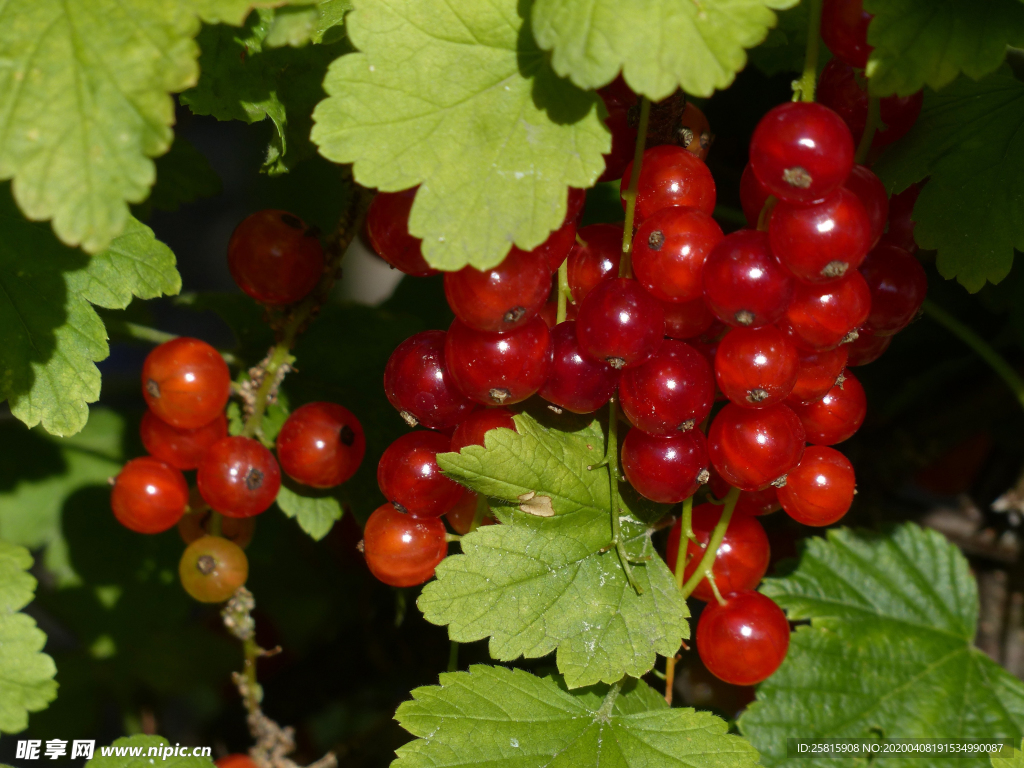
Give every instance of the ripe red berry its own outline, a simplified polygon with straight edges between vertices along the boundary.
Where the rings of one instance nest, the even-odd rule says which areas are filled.
[[[130,460],[117,476],[111,495],[111,505],[114,515],[122,525],[134,532],[152,534],[167,530],[177,524],[187,508],[189,497],[188,486],[180,470],[158,459],[146,456]]]
[[[782,402],[791,392],[796,381],[798,368],[797,350],[788,341],[785,335],[774,326],[769,325],[756,328],[737,328],[730,331],[720,342],[715,359],[715,375],[719,388],[732,402],[746,408],[764,408]]]
[[[324,256],[322,247],[315,231],[293,214],[279,210],[264,210],[249,216],[240,223],[232,235],[228,247],[228,264],[232,277],[242,290],[257,301],[270,305],[291,304],[303,298],[315,287],[324,270]]]
[[[706,439],[698,429],[671,433],[661,436],[652,435],[638,429],[630,429],[622,443],[621,454],[623,472],[628,482],[643,496],[653,501],[670,504],[677,503],[691,496],[708,478],[708,457]]]
[[[777,670],[785,658],[789,646],[790,628],[784,613],[774,601],[754,590],[727,594],[725,605],[720,605],[716,600],[707,604],[699,619],[696,634],[697,649],[701,659],[710,672],[723,681],[735,685],[754,685],[766,679]]]
[[[543,256],[547,261],[550,272],[554,273],[568,256],[576,241],[577,222],[582,213],[582,209],[585,202],[585,190],[574,188],[569,188],[567,198],[567,211],[562,225],[551,233],[545,241],[529,253]],[[510,253],[521,252],[518,248],[514,247]]]
[[[840,60],[853,67],[863,69],[866,65],[872,48],[867,42],[868,27],[873,16],[863,10],[862,0],[823,0],[821,15],[821,36],[829,50]]]
[[[630,165],[634,155],[634,150],[637,138],[637,127],[629,125],[628,109],[620,107],[613,108],[609,106],[609,114],[605,121],[612,137],[611,151],[604,156],[605,164],[605,170],[597,181],[602,182],[612,181],[622,178],[624,170]]]
[[[806,405],[821,399],[833,387],[846,366],[850,344],[845,344],[830,350],[820,351],[806,351],[798,349],[799,362],[796,383],[786,402],[790,404]]]
[[[868,116],[869,98],[866,88],[866,80],[862,73],[837,59],[832,59],[823,69],[816,94],[819,102],[835,111],[848,126],[855,143],[859,143],[866,126]],[[917,120],[923,105],[923,92],[919,91],[908,96],[891,96],[880,99],[879,104],[880,117],[884,127],[875,133],[872,142],[873,148],[881,148],[896,141],[907,133]]]
[[[345,482],[356,472],[365,454],[366,442],[363,429],[359,421],[349,410],[338,404],[327,402],[314,402],[302,406],[290,414],[278,434],[276,442],[277,456],[283,470],[296,481],[316,488],[330,488]]]
[[[809,350],[823,350],[835,348],[856,328],[868,318],[871,307],[871,296],[867,283],[858,271],[854,270],[839,280],[824,284],[798,283],[791,302],[778,326],[786,333],[797,347]]]
[[[445,364],[456,386],[473,401],[487,405],[510,405],[524,400],[537,392],[546,380],[550,371],[552,356],[550,333],[545,323],[537,316],[523,325],[509,332],[500,334],[471,329],[456,319],[448,330],[445,343]]]
[[[854,193],[860,201],[868,215],[870,226],[870,238],[871,248],[875,245],[883,234],[888,216],[889,202],[885,188],[880,179],[869,169],[865,165],[855,164],[843,187]]]
[[[725,535],[717,550],[711,573],[720,594],[754,589],[766,573],[770,559],[769,541],[762,525],[755,517],[747,515],[739,516],[733,515],[726,530]],[[721,505],[706,503],[693,508],[692,530],[700,545],[691,541],[686,545],[689,559],[683,578],[688,580],[696,571],[710,541],[711,535],[721,517],[723,510]],[[668,539],[666,552],[668,568],[675,571],[682,525],[680,520],[672,527]],[[708,579],[704,578],[697,585],[691,596],[706,602],[715,600],[714,593]]]
[[[402,342],[391,355],[384,371],[384,389],[389,401],[411,426],[421,425],[431,429],[445,430],[453,427],[467,416],[476,406],[456,386],[445,365],[444,357],[445,331],[430,330],[418,333]]]
[[[844,516],[852,504],[855,492],[855,478],[853,466],[844,455],[832,448],[812,445],[807,448],[799,465],[790,472],[785,486],[778,491],[778,497],[786,513],[796,521],[811,526],[825,526],[835,523]]]
[[[211,446],[198,466],[197,485],[203,499],[215,510],[229,517],[250,517],[265,511],[275,500],[281,484],[280,469],[272,453],[257,440],[241,436],[225,437]]]
[[[676,142],[701,160],[705,160],[709,152],[712,141],[709,123],[704,113],[692,102],[687,101],[679,121],[679,125],[675,133]]]
[[[642,365],[625,371],[619,383],[619,397],[623,412],[635,427],[651,434],[662,435],[696,428],[707,418],[714,400],[714,381],[711,367],[702,355],[686,343],[670,339],[663,342],[657,353]]]
[[[557,323],[557,296],[549,301],[541,310],[538,315],[545,323],[550,331]],[[566,320],[575,320],[577,313],[576,307],[570,300],[566,304]]]
[[[249,755],[237,753],[227,755],[217,759],[214,763],[217,768],[259,768]]]
[[[606,224],[593,224],[580,229],[578,235],[585,245],[576,242],[568,258],[567,269],[567,276],[574,303],[579,304],[596,285],[603,280],[617,277],[622,249],[623,229],[622,225]]]
[[[750,145],[750,163],[756,176],[768,190],[782,201],[804,204],[822,200],[840,188],[852,168],[854,156],[854,144],[848,128],[836,113],[818,103],[788,102],[774,108],[763,117],[755,129]]]
[[[140,437],[147,452],[156,458],[181,470],[194,469],[210,446],[220,439],[227,436],[227,420],[222,412],[209,423],[194,429],[179,429],[168,424],[154,415],[151,411],[146,411],[140,425]]]
[[[445,294],[449,305],[457,317],[468,326],[480,331],[505,332],[521,326],[537,315],[551,294],[552,274],[546,254],[514,248],[498,266],[482,272],[473,267],[466,267],[456,272],[447,272],[444,277]]]
[[[445,518],[450,526],[457,534],[462,535],[469,533],[476,515],[479,498],[476,493],[467,490],[454,507],[445,514]],[[488,506],[488,511],[480,522],[480,526],[492,525],[498,522],[492,515]]]
[[[875,361],[887,350],[892,341],[893,336],[877,336],[861,328],[858,333],[858,338],[849,344],[843,346],[848,349],[848,367],[862,366]]]
[[[913,184],[902,192],[891,197],[889,203],[889,219],[887,232],[883,237],[883,242],[903,248],[912,254],[919,250],[914,236],[915,223],[912,218],[914,207],[921,189],[921,185]]]
[[[477,410],[465,418],[455,429],[452,436],[450,450],[454,452],[460,451],[468,445],[484,446],[484,436],[488,431],[498,428],[505,428],[515,431],[515,423],[509,410],[502,407],[493,407]]]
[[[794,280],[771,254],[766,233],[753,230],[738,230],[723,238],[709,254],[703,270],[703,293],[706,304],[719,320],[733,326],[756,327],[773,323],[782,316],[793,294]]]
[[[734,510],[734,516],[748,515],[753,516],[762,516],[778,510],[781,506],[778,500],[776,488],[771,485],[766,488],[756,491],[746,491],[740,493]],[[718,500],[724,500],[732,486],[711,466],[709,486],[712,493]]]
[[[923,303],[927,290],[927,276],[919,261],[908,252],[895,246],[883,243],[874,249],[865,260],[860,269],[869,289],[871,300],[870,311],[863,325],[865,330],[877,336],[891,336],[904,328],[915,318]]]
[[[394,193],[378,192],[371,203],[366,218],[366,233],[372,247],[381,258],[394,268],[406,274],[414,276],[429,276],[438,272],[429,266],[422,255],[421,240],[411,235],[408,228],[409,216],[418,187]]]
[[[217,536],[203,536],[187,546],[179,562],[179,576],[182,586],[193,599],[205,603],[219,603],[227,600],[246,582],[248,574],[248,561],[241,548],[227,539]]]
[[[590,292],[579,308],[576,325],[580,348],[593,359],[606,362],[616,368],[626,368],[640,365],[656,352],[663,339],[665,328],[664,311],[660,302],[648,293],[634,280],[623,278],[604,280]]]
[[[743,408],[730,402],[719,412],[712,422],[708,434],[709,456],[715,468],[729,484],[744,491],[759,490],[780,479],[799,462],[804,448],[805,430],[796,414],[786,405],[776,405],[762,409]]]
[[[644,151],[638,182],[635,210],[635,221],[639,223],[663,208],[674,206],[687,206],[696,208],[709,216],[713,213],[716,200],[715,184],[710,172],[703,162],[685,149],[675,145],[659,145]],[[624,193],[628,187],[632,171],[632,162],[623,171],[620,193]]]
[[[689,207],[674,206],[660,210],[648,217],[638,229],[633,241],[632,266],[637,280],[654,296],[663,302],[683,302],[701,298],[703,291],[701,278],[705,261],[711,251],[723,238],[722,230],[710,215]]]
[[[197,429],[212,422],[224,409],[230,393],[230,375],[226,364],[221,356],[213,347],[198,339],[182,337],[164,343],[153,349],[146,357],[142,372],[143,395],[148,406],[157,417],[178,429]]]
[[[761,213],[767,200],[772,194],[768,188],[757,178],[750,163],[747,163],[741,176],[739,190],[741,204],[748,226],[752,229],[757,229]]]
[[[847,370],[844,374],[843,381],[837,384],[821,399],[808,405],[792,405],[793,409],[798,416],[806,432],[806,438],[809,443],[820,445],[833,445],[844,441],[853,435],[864,421],[867,409],[866,395],[860,382]]]
[[[436,454],[451,451],[451,439],[446,435],[430,431],[416,431],[402,435],[385,450],[378,465],[377,478],[381,493],[400,511],[407,512],[414,517],[439,517],[452,508],[464,492],[464,488],[443,475],[436,462]]]
[[[539,391],[539,395],[548,402],[575,413],[591,413],[606,404],[614,393],[619,380],[620,372],[608,365],[581,354],[576,334],[576,325],[574,321],[566,321],[556,326],[551,333],[553,354],[552,367],[547,380]]]
[[[688,302],[662,302],[665,315],[665,335],[674,339],[690,339],[702,335],[717,321],[702,297]]]
[[[769,242],[772,252],[786,269],[801,280],[814,283],[826,282],[838,279],[859,266],[870,248],[871,240],[870,220],[862,204],[855,194],[848,189],[842,188],[822,202],[809,206],[780,202],[773,210],[769,225]]]
[[[443,522],[437,518],[416,518],[398,511],[392,504],[383,504],[372,513],[364,528],[363,549],[367,565],[374,576],[385,584],[396,587],[407,587],[421,584],[433,577],[436,566],[447,556],[446,533]]]

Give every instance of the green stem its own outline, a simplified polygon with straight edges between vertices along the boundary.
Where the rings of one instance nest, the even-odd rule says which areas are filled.
[[[1020,404],[1024,409],[1024,381],[1014,368],[989,344],[970,328],[927,298],[922,305],[923,313],[944,327],[968,346],[998,374],[1012,391]]]
[[[808,34],[806,48],[804,69],[800,79],[794,83],[794,101],[813,102],[815,98],[815,90],[819,55],[822,0],[808,0]]]
[[[445,539],[447,543],[457,542],[461,541],[462,536],[457,534],[445,533]]]
[[[457,641],[452,640],[450,644],[450,649],[449,660],[447,670],[449,672],[456,672],[458,669],[459,645]]]
[[[731,207],[720,205],[716,205],[713,212],[713,217],[729,224],[732,224],[742,228],[747,226],[745,214],[740,210]]]
[[[286,339],[276,344],[264,369],[263,377],[255,395],[253,411],[245,422],[241,435],[247,437],[254,437],[259,431],[273,389],[279,384],[278,373],[282,365],[289,364],[294,360],[290,353],[292,339]]]
[[[864,164],[870,151],[874,137],[877,131],[881,126],[880,103],[878,98],[871,96],[868,102],[868,114],[864,130],[856,151],[855,158],[855,162],[859,164]]]
[[[567,259],[559,266],[558,273],[557,303],[556,324],[560,324],[566,320],[567,312],[567,302],[570,292],[567,273]]]
[[[765,202],[761,211],[758,217],[757,230],[763,232],[767,232],[771,214],[778,201],[775,196],[769,195]]]
[[[633,229],[638,182],[645,148],[651,105],[649,99],[641,96],[640,107],[640,117],[632,167],[629,184],[622,196],[626,204],[623,239],[619,270],[619,277],[629,277],[631,273],[630,257],[633,235]]]
[[[738,488],[731,488],[726,497],[725,504],[720,519],[713,530],[707,547],[695,571],[682,587],[683,597],[688,597],[700,582],[711,570],[735,508],[740,492]]]
[[[248,712],[252,713],[258,711],[262,698],[262,687],[258,684],[256,663],[262,652],[254,637],[250,637],[243,641],[244,661],[244,673],[247,684],[247,694],[244,704]]]
[[[688,542],[695,539],[692,529],[692,520],[693,498],[692,496],[684,500],[683,505],[681,524],[681,532],[678,547],[675,571],[674,575],[678,588],[682,588],[687,556],[687,548]]]
[[[159,345],[178,338],[178,335],[132,322],[106,319],[107,332],[112,336],[118,336],[137,340]],[[221,351],[220,354],[229,365],[241,365],[239,360],[233,353]]]
[[[214,536],[222,536],[222,517],[220,513],[210,508],[210,516],[209,535]]]
[[[475,531],[482,523],[489,510],[488,498],[483,494],[478,494],[477,498],[476,507],[473,520],[470,527],[469,532]]]
[[[619,482],[620,471],[618,450],[617,429],[618,418],[616,401],[612,399],[609,403],[609,419],[608,436],[605,460],[601,463],[608,466],[610,482],[610,495],[611,529],[612,537],[610,545],[615,548],[628,582],[638,595],[644,591],[635,580],[625,547],[621,540]]]

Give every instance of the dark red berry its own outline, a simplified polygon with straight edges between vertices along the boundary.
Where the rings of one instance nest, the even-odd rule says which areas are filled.
[[[801,461],[788,475],[786,485],[778,491],[779,500],[787,514],[798,522],[812,526],[825,526],[835,523],[844,516],[852,504],[855,492],[855,478],[853,466],[844,455],[832,448],[812,445],[807,448]]]
[[[614,108],[609,107],[609,114],[605,121],[606,125],[611,133],[612,139],[611,151],[604,156],[605,164],[605,170],[597,181],[602,182],[612,181],[622,178],[624,171],[633,159],[637,137],[637,127],[629,125],[628,109],[620,107]]]
[[[830,350],[818,351],[806,351],[798,349],[799,362],[796,382],[792,391],[787,399],[788,404],[806,405],[821,399],[831,390],[847,364],[849,344],[845,344]]]
[[[597,90],[608,109],[619,108],[628,108],[634,106],[638,100],[638,96],[629,87],[626,83],[621,73],[608,85]]]
[[[817,91],[818,101],[838,113],[849,128],[854,141],[859,144],[867,123],[869,102],[865,78],[862,73],[837,59],[833,59],[827,64],[822,72]],[[919,91],[908,96],[889,96],[879,100],[880,117],[884,127],[875,133],[872,142],[873,148],[880,148],[892,143],[906,134],[917,120],[923,106],[923,92]]]
[[[416,431],[402,435],[385,450],[378,465],[377,478],[381,492],[398,509],[416,517],[439,517],[452,508],[464,492],[464,488],[443,475],[436,462],[436,454],[451,451],[451,440],[448,436],[432,431]]]
[[[755,591],[745,591],[727,595],[724,606],[713,600],[704,609],[698,622],[696,640],[698,652],[707,669],[718,678],[733,685],[754,685],[766,679],[777,670],[785,658],[789,645],[790,628],[784,613],[773,600]]]
[[[845,188],[854,193],[860,201],[868,215],[870,226],[870,241],[873,248],[884,232],[888,216],[889,202],[884,185],[872,171],[863,165],[855,164],[849,176],[844,184]]]
[[[567,212],[562,224],[558,229],[554,230],[542,244],[533,249],[530,253],[543,256],[547,260],[550,272],[554,273],[567,257],[575,243],[577,221],[581,214],[585,199],[585,190],[569,187],[567,199]],[[513,247],[511,253],[518,252],[518,248]]]
[[[719,320],[732,326],[757,327],[775,322],[782,316],[793,294],[794,280],[771,254],[766,233],[753,230],[739,230],[728,235],[715,246],[704,265],[703,276],[703,293],[706,304]]]
[[[710,172],[703,162],[685,149],[675,145],[659,145],[644,151],[638,182],[635,210],[635,221],[639,223],[661,209],[672,206],[687,206],[696,208],[709,216],[713,213],[716,200],[715,184]],[[632,163],[624,170],[619,192],[625,192],[628,187],[632,171]]]
[[[445,294],[449,305],[457,317],[468,326],[477,330],[496,332],[505,332],[521,326],[534,317],[546,302],[551,291],[552,274],[546,255],[533,251],[527,252],[514,248],[500,265],[482,272],[473,267],[466,267],[456,272],[447,272],[444,277]]]
[[[854,270],[839,280],[825,284],[798,283],[790,304],[783,318],[778,325],[798,348],[809,350],[820,350],[833,349],[846,339],[851,332],[865,321],[871,308],[871,296],[867,283],[858,271]]]
[[[220,439],[227,436],[227,420],[222,412],[209,423],[194,429],[179,429],[168,424],[154,415],[151,411],[147,411],[143,417],[140,427],[140,437],[147,452],[156,458],[180,470],[194,469],[210,446]]]
[[[279,210],[264,210],[249,216],[240,223],[232,235],[228,247],[228,266],[234,280],[243,291],[259,302],[270,305],[284,305],[300,301],[315,287],[324,270],[324,256],[322,247],[315,231],[293,214]]]
[[[436,566],[447,556],[446,532],[443,522],[437,518],[415,518],[399,511],[391,504],[384,504],[371,514],[364,528],[363,537],[363,549],[367,565],[374,576],[385,584],[396,587],[409,587],[421,584],[433,577]]]
[[[912,184],[905,190],[891,197],[889,203],[889,217],[888,228],[882,242],[900,247],[913,254],[919,249],[914,238],[915,223],[912,218],[914,207],[921,189],[920,185]]]
[[[158,459],[146,456],[131,460],[122,469],[115,481],[111,496],[111,505],[114,515],[121,524],[135,532],[149,534],[158,533],[169,529],[178,523],[188,506],[189,495],[188,486],[180,470]]]
[[[714,400],[714,381],[711,367],[702,355],[686,343],[670,339],[664,341],[657,353],[643,364],[625,371],[619,383],[619,397],[623,412],[635,427],[651,434],[662,435],[696,428],[707,418]]]
[[[850,66],[862,69],[866,66],[872,48],[867,42],[867,34],[872,15],[863,11],[862,0],[824,0],[821,13],[821,37],[833,55]]]
[[[798,416],[806,432],[806,440],[810,443],[818,445],[833,445],[844,441],[853,435],[864,421],[867,409],[866,395],[860,382],[847,370],[844,374],[842,381],[838,383],[821,399],[808,405],[793,405],[793,409]]]
[[[445,364],[457,387],[473,401],[486,405],[510,405],[524,400],[537,392],[546,380],[550,370],[552,358],[550,333],[544,321],[535,316],[523,325],[509,332],[500,334],[471,329],[456,319],[448,330],[445,343]]]
[[[892,341],[893,336],[877,336],[861,328],[858,333],[858,338],[843,347],[848,349],[848,360],[847,365],[851,367],[861,366],[875,361],[887,350]]]
[[[492,429],[503,428],[515,431],[515,424],[510,411],[503,407],[493,407],[475,411],[457,426],[451,438],[451,451],[457,452],[469,445],[484,446],[484,435]]]
[[[703,292],[701,279],[704,263],[712,249],[723,239],[721,227],[707,214],[693,208],[674,206],[658,211],[647,218],[637,231],[633,241],[632,266],[637,280],[654,296],[663,302],[684,302],[701,298]]]
[[[551,333],[553,354],[553,360],[550,374],[538,394],[548,402],[575,413],[591,413],[606,404],[614,393],[621,373],[610,366],[583,355],[579,348],[575,321],[566,321],[556,326]]]
[[[757,491],[746,491],[740,493],[734,510],[734,516],[748,515],[753,516],[762,516],[776,511],[781,508],[777,495],[777,490],[773,485]],[[724,500],[732,486],[711,466],[709,486],[712,493],[717,500]]]
[[[848,189],[842,188],[821,202],[810,206],[780,202],[773,210],[769,225],[769,241],[772,252],[787,270],[802,281],[821,283],[839,279],[860,265],[871,246],[870,221],[866,211],[855,194]]]
[[[547,302],[537,315],[545,322],[550,331],[557,323],[557,296]],[[566,302],[566,320],[575,320],[577,313],[576,305],[569,301]]]
[[[755,328],[737,328],[730,331],[720,342],[715,359],[715,375],[719,388],[732,402],[746,408],[765,408],[783,401],[791,393],[797,377],[798,363],[797,351],[782,332],[772,325]]]
[[[904,328],[915,318],[923,303],[927,292],[927,276],[919,261],[908,252],[895,246],[883,243],[874,249],[865,260],[860,269],[870,292],[871,302],[870,311],[863,325],[864,329],[875,336],[891,336]]]
[[[371,203],[366,217],[366,232],[371,245],[378,255],[394,268],[406,274],[414,276],[426,276],[436,274],[438,271],[429,266],[422,255],[421,240],[411,235],[408,228],[409,216],[418,187],[394,193],[378,192]]]
[[[179,429],[197,429],[210,423],[223,411],[230,393],[230,373],[222,357],[212,346],[198,339],[182,337],[164,343],[155,348],[147,355],[142,372],[143,396],[151,411],[162,420]]]
[[[580,229],[578,235],[585,245],[576,242],[568,258],[567,269],[567,276],[573,300],[577,304],[581,303],[588,293],[602,280],[617,277],[622,249],[623,229],[622,225],[604,224],[593,224]]]
[[[765,204],[772,193],[757,177],[750,163],[745,166],[740,180],[739,191],[742,209],[750,229],[756,229]]]
[[[202,498],[215,510],[229,517],[250,517],[265,511],[275,500],[281,484],[280,469],[272,453],[256,440],[241,436],[225,437],[211,446],[198,466],[197,485]]]
[[[669,504],[677,503],[691,496],[708,478],[708,459],[706,439],[698,429],[667,434],[662,436],[652,435],[638,429],[632,429],[627,433],[621,448],[622,468],[626,478],[636,491],[652,501]]]
[[[361,464],[366,448],[364,431],[359,421],[349,410],[338,404],[327,402],[314,402],[302,406],[289,415],[278,434],[276,441],[277,455],[283,470],[296,481],[316,488],[329,488],[340,484],[351,478]]]
[[[750,145],[750,163],[756,176],[773,195],[784,201],[801,204],[823,200],[838,189],[846,179],[853,165],[854,145],[848,128],[836,113],[818,103],[788,102],[774,108],[765,115],[755,129]]]
[[[685,105],[675,133],[676,143],[683,147],[692,154],[702,160],[706,160],[713,138],[710,131],[710,125],[705,115],[694,103],[687,101]]]
[[[664,311],[660,302],[648,293],[634,280],[623,278],[603,280],[588,295],[580,306],[576,323],[577,333],[581,350],[595,360],[606,362],[616,368],[626,368],[640,365],[656,352],[664,337],[665,326]]]
[[[388,361],[384,374],[384,389],[389,401],[411,426],[421,425],[430,429],[447,430],[459,423],[476,407],[456,386],[445,365],[444,357],[445,331],[430,330],[421,332],[407,339],[395,349]]]
[[[469,533],[476,515],[479,497],[476,493],[467,490],[454,507],[445,514],[445,518],[449,525],[457,534],[462,535]],[[488,511],[484,515],[479,524],[481,526],[492,525],[498,522],[492,515],[488,506]]]
[[[804,447],[805,431],[798,416],[786,405],[776,405],[762,409],[743,408],[731,403],[723,408],[712,421],[708,436],[709,456],[715,468],[729,484],[744,491],[759,490],[780,479],[799,462]]]
[[[665,335],[674,339],[691,339],[699,336],[708,331],[716,320],[702,297],[688,302],[662,302],[665,315]]]

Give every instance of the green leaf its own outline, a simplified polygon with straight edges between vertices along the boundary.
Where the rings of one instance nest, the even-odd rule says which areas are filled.
[[[421,238],[424,256],[435,267],[453,271],[469,264],[485,269],[500,262],[513,244],[527,250],[537,246],[565,219],[567,187],[591,187],[604,168],[602,154],[610,150],[610,135],[602,123],[598,97],[557,78],[531,36],[517,0],[452,5],[448,0],[390,1],[358,0],[347,20],[348,36],[361,53],[344,56],[331,65],[324,87],[330,97],[316,106],[312,138],[326,158],[341,163],[353,163],[356,182],[391,192],[420,185],[410,217],[410,232]]]
[[[223,23],[238,26],[243,24],[253,8],[269,8],[287,5],[305,5],[315,0],[295,0],[291,2],[287,0],[183,0],[205,22],[209,24]]]
[[[149,756],[149,749],[161,748],[161,752],[154,752],[154,755],[162,755],[162,748],[170,745],[166,739],[160,736],[139,734],[133,736],[121,738],[114,741],[110,747],[97,749],[94,757],[84,764],[90,768],[152,768],[155,759]],[[160,765],[170,768],[209,768],[213,763],[209,757],[185,757],[171,755],[167,757],[159,757]],[[113,753],[106,757],[102,753],[108,750]]]
[[[870,90],[874,95],[883,96],[895,93],[904,96],[914,93],[926,85],[937,90],[952,82],[962,72],[975,80],[995,70],[1004,60],[1007,46],[1024,46],[1024,5],[1018,0],[990,0],[981,8],[950,0],[865,0],[863,9],[875,15],[868,29],[868,41],[874,48],[867,66]]]
[[[319,15],[311,36],[312,41],[316,43],[330,43],[341,39],[345,36],[344,21],[345,16],[352,8],[352,0],[322,0],[317,5]]]
[[[828,531],[828,539],[809,538],[796,571],[786,578],[766,580],[761,590],[785,608],[791,621],[811,620],[792,635],[788,655],[782,666],[758,691],[757,701],[739,719],[740,730],[760,752],[764,766],[813,766],[817,761],[787,760],[786,738],[912,738],[1019,739],[1024,731],[1024,685],[972,645],[978,618],[978,591],[968,563],[958,549],[937,533],[907,523],[884,535],[840,529]],[[929,766],[962,765],[962,760],[932,759]]]
[[[801,73],[805,62],[808,26],[808,3],[804,2],[777,14],[778,23],[776,27],[770,30],[764,42],[748,51],[750,62],[765,74],[770,76],[783,72]],[[828,50],[822,46],[822,59]]]
[[[440,768],[471,765],[516,768],[520,766],[621,768],[645,766],[664,768],[754,768],[758,755],[742,738],[727,733],[727,723],[713,715],[688,708],[669,708],[663,697],[640,680],[628,681],[610,706],[605,705],[608,686],[567,691],[557,677],[537,677],[522,670],[476,665],[466,672],[440,674],[440,685],[413,689],[413,699],[399,706],[395,719],[418,739],[399,748],[392,768]]]
[[[281,8],[275,12],[264,42],[267,47],[280,47],[284,46],[301,47],[309,42],[319,20],[319,9],[315,6],[296,6]]]
[[[773,11],[793,7],[799,0],[705,0],[699,3],[668,0],[588,0],[585,4],[568,0],[536,0],[533,9],[534,34],[541,48],[552,51],[552,66],[559,75],[566,76],[582,88],[593,89],[609,84],[621,70],[632,90],[659,101],[680,88],[693,95],[708,97],[717,89],[727,88],[746,63],[745,49],[760,44],[777,21]]]
[[[60,435],[74,434],[83,427],[89,414],[87,404],[99,399],[100,373],[95,364],[109,355],[105,329],[92,304],[111,309],[124,309],[135,295],[144,299],[178,292],[181,286],[172,251],[154,238],[151,229],[131,218],[123,234],[114,239],[106,250],[92,257],[60,245],[47,226],[28,222],[21,216],[7,195],[0,191],[0,225],[5,235],[0,241],[0,399],[8,398],[12,413],[30,427],[42,423],[47,431]]]
[[[605,438],[599,421],[585,423],[571,432],[545,426],[526,413],[515,416],[518,433],[502,428],[486,433],[486,447],[469,446],[460,453],[439,454],[438,463],[448,476],[492,499],[491,506],[503,524],[481,528],[461,539],[462,554],[448,557],[437,569],[437,580],[426,585],[417,603],[429,622],[449,625],[450,638],[463,643],[490,637],[490,656],[501,661],[543,656],[557,649],[556,663],[570,688],[618,681],[624,674],[639,677],[653,668],[657,654],[673,656],[688,633],[688,610],[671,573],[650,544],[650,524],[668,509],[645,501],[622,484],[621,533],[643,594],[638,596],[628,583],[615,549],[611,549],[610,494],[607,468],[587,469],[603,459]]]
[[[27,727],[29,713],[43,710],[56,696],[57,684],[53,679],[57,670],[51,657],[42,652],[47,636],[36,627],[36,621],[19,610],[33,600],[37,580],[27,573],[33,562],[31,555],[25,548],[0,540],[0,732],[17,733]]]
[[[150,195],[143,203],[132,208],[138,219],[147,219],[153,209],[172,211],[185,203],[191,202],[201,197],[209,197],[220,193],[222,187],[220,179],[205,156],[190,141],[178,136],[167,153],[156,160],[157,179]]]
[[[1017,170],[1024,162],[1024,85],[1005,68],[978,82],[963,77],[939,93],[926,92],[923,111],[913,129],[882,156],[873,168],[890,190],[901,191],[912,183],[930,177],[916,202],[913,217],[916,222],[915,237],[922,249],[937,249],[936,267],[946,279],[955,278],[971,292],[979,291],[987,281],[996,283],[1006,277],[1012,266],[1014,249],[1024,249],[1024,182]]]
[[[281,486],[276,500],[279,507],[285,515],[296,520],[301,528],[313,539],[319,541],[327,535],[335,523],[342,515],[342,508],[337,498],[328,492],[318,493],[312,488],[291,488],[286,480]]]
[[[1011,756],[1004,753],[1000,756],[993,752],[990,759],[993,768],[1021,768],[1024,764],[1024,742],[1022,740],[1021,749],[1013,748]]]

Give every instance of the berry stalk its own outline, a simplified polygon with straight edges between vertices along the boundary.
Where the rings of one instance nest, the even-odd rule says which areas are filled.
[[[688,542],[695,539],[692,529],[693,496],[683,500],[681,533],[678,548],[674,574],[677,585],[682,590],[683,580],[688,558]],[[678,655],[674,655],[666,660],[665,686],[665,701],[671,707],[673,696],[674,676]]]
[[[646,145],[646,139],[650,116],[650,101],[645,97],[641,97],[640,104],[640,116],[631,174],[629,184],[622,196],[626,204],[623,234],[622,251],[619,267],[619,277],[631,277],[631,269],[630,258],[633,234],[637,191],[643,156]]]
[[[564,259],[560,265],[558,271],[557,305],[556,312],[556,325],[565,321],[567,316],[567,304],[568,298],[571,292],[568,281],[568,259]]]
[[[860,164],[864,164],[871,149],[876,132],[883,126],[881,119],[880,108],[880,101],[878,97],[871,96],[868,100],[868,111],[866,124],[855,154],[855,163]]]
[[[794,92],[793,101],[813,102],[815,98],[815,91],[819,54],[822,7],[822,0],[808,0],[808,34],[804,68],[800,79],[794,82],[793,86]]]
[[[726,496],[722,514],[712,533],[707,547],[695,571],[682,587],[683,597],[688,597],[705,577],[709,575],[715,561],[718,549],[721,544],[736,506],[740,493],[739,489],[732,487]],[[680,564],[677,559],[677,569]]]
[[[110,337],[120,337],[142,341],[158,345],[180,338],[178,335],[147,326],[117,319],[106,319],[106,326]],[[228,365],[239,365],[241,361],[232,353],[218,350]]]

